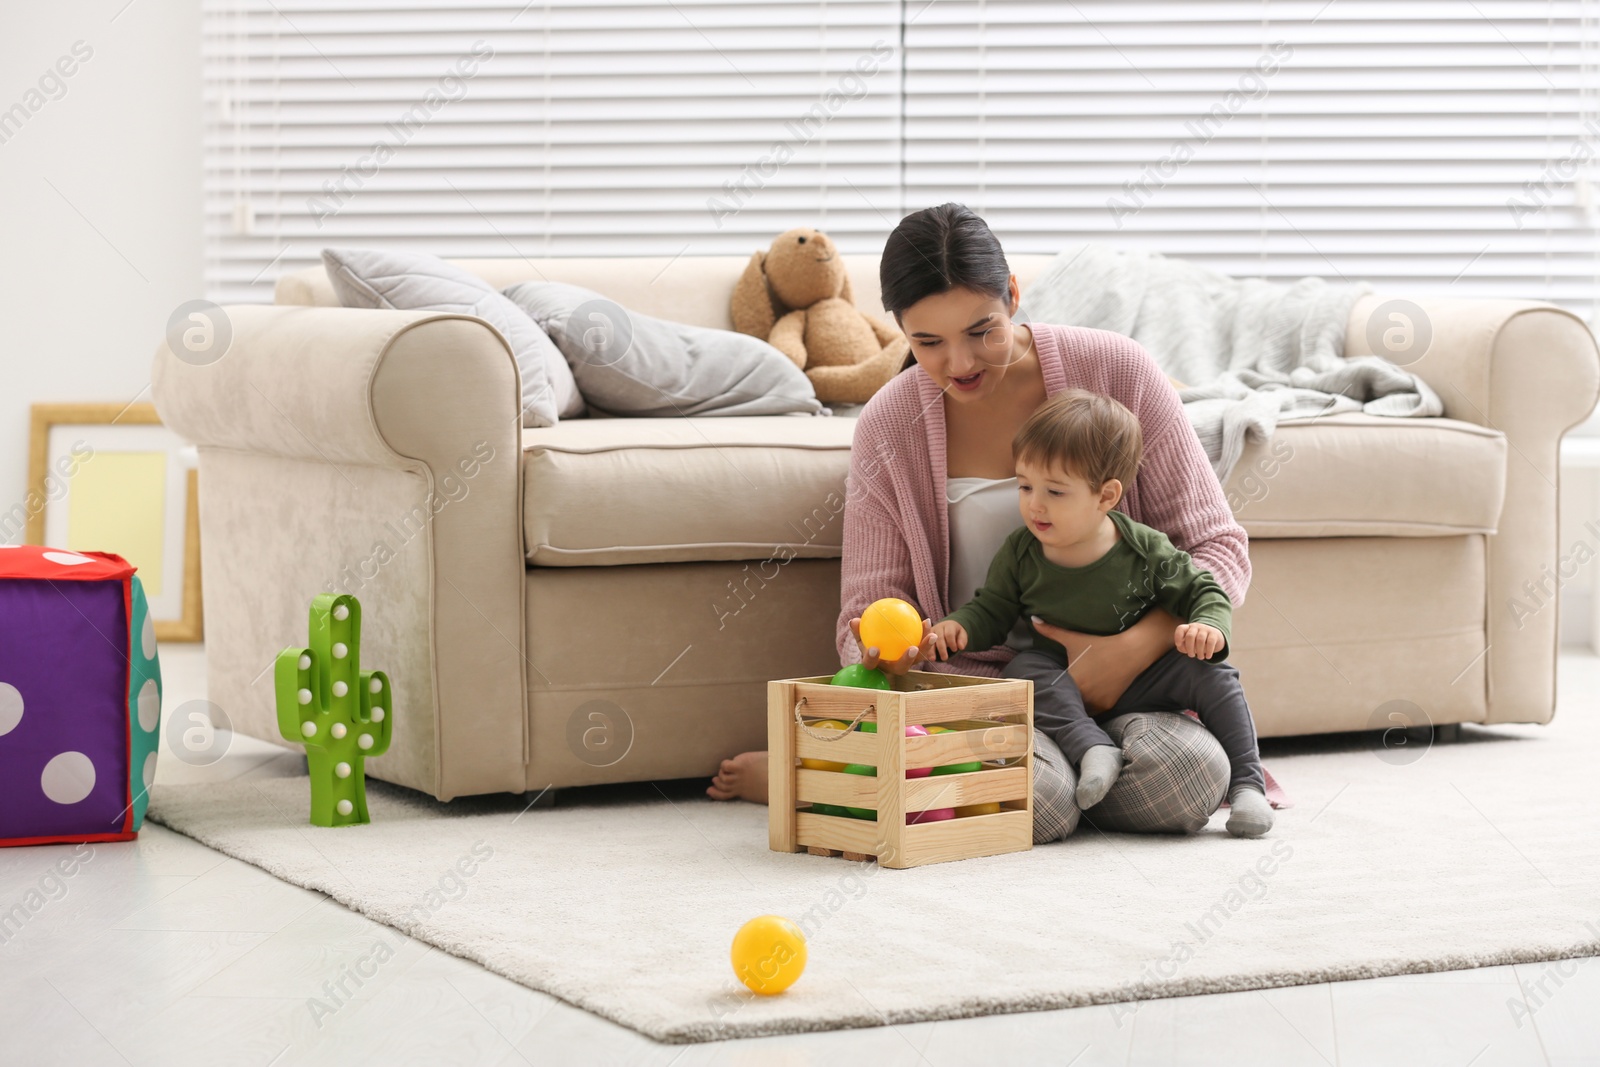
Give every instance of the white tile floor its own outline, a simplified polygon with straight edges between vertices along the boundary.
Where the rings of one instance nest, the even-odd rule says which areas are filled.
[[[0,944],[0,1064],[274,1065],[375,1063],[652,1065],[866,1063],[879,1067],[919,1064],[1165,1064],[1380,1065],[1478,1067],[1507,1064],[1600,1067],[1600,966],[1593,959],[1147,1002],[1132,1012],[1103,1007],[689,1046],[665,1046],[447,955],[163,828],[148,824],[136,843],[94,846],[93,856],[17,931]],[[297,757],[241,736],[221,761],[201,771],[164,758],[159,782],[299,774]],[[0,849],[0,910],[20,901],[72,847]],[[1600,712],[1600,658],[1571,652],[1561,660],[1562,714]],[[330,1015],[315,1018],[309,1004],[326,983],[382,942],[392,952],[350,999]],[[168,710],[203,694],[203,653],[190,646],[163,648]]]

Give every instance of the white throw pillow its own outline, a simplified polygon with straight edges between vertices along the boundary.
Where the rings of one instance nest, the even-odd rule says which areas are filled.
[[[446,311],[481,317],[505,338],[516,360],[521,378],[523,425],[533,427],[551,426],[561,419],[584,414],[584,401],[562,352],[522,310],[480,278],[433,255],[375,250],[323,249],[324,266],[343,307]]]

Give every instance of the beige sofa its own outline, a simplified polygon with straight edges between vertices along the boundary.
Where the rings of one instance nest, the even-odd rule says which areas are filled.
[[[518,372],[501,338],[480,321],[460,315],[339,309],[321,269],[284,276],[274,306],[231,306],[232,348],[210,366],[186,364],[161,347],[154,363],[154,399],[166,424],[198,445],[209,695],[245,734],[277,740],[269,665],[279,648],[305,639],[308,599],[327,588],[354,591],[364,603],[363,664],[387,670],[396,690],[394,744],[368,773],[447,799],[458,795],[710,774],[725,755],[765,745],[765,681],[833,670],[844,484],[852,417],[581,419],[544,429],[520,429]],[[1443,398],[1449,418],[1399,421],[1347,415],[1284,426],[1269,445],[1252,445],[1226,487],[1250,538],[1255,580],[1237,618],[1233,649],[1263,736],[1366,729],[1404,700],[1437,723],[1544,723],[1553,712],[1558,611],[1529,594],[1557,565],[1558,441],[1595,406],[1600,372],[1594,340],[1581,320],[1552,306],[1520,301],[1417,300],[1432,322],[1433,346],[1413,367]],[[723,328],[742,257],[465,261],[496,286],[542,277],[585,285],[637,312]],[[848,261],[860,306],[880,316],[876,258]],[[1375,296],[1352,311],[1348,352],[1363,353]],[[1012,265],[1025,287],[1049,257],[1015,256]]]

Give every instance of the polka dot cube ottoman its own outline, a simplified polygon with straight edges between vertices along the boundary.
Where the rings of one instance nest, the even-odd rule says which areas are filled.
[[[155,637],[143,590],[132,566],[115,554],[58,550],[36,546],[0,546],[0,846],[132,839],[141,826],[155,769],[160,713],[160,678]]]

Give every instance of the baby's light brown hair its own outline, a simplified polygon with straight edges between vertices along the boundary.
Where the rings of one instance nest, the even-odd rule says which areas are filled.
[[[1060,467],[1087,482],[1091,490],[1098,490],[1107,480],[1116,479],[1122,483],[1124,495],[1134,482],[1142,457],[1142,433],[1138,418],[1126,407],[1110,397],[1080,389],[1068,389],[1047,400],[1023,424],[1013,439],[1013,460]]]

